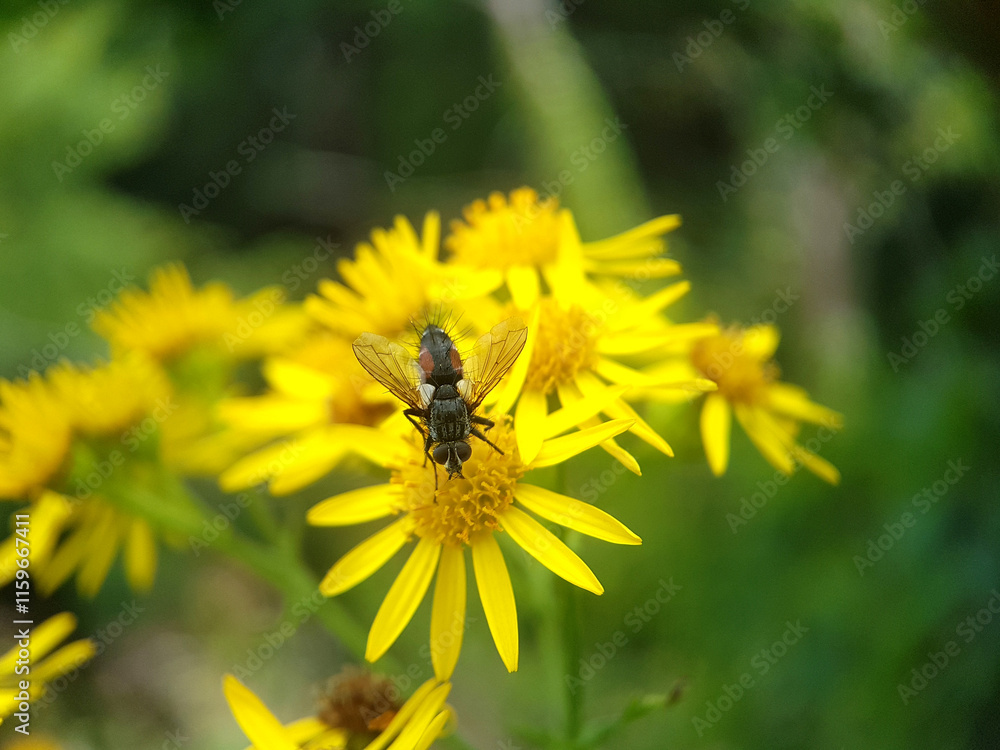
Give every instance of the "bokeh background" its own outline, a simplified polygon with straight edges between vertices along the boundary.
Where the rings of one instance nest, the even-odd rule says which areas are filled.
[[[775,474],[737,430],[731,469],[722,480],[709,475],[698,438],[696,409],[652,410],[678,454],[672,461],[638,447],[645,475],[608,482],[599,502],[643,536],[640,549],[584,543],[583,553],[607,588],[602,598],[579,594],[582,653],[589,659],[620,630],[628,642],[586,681],[585,716],[614,718],[636,697],[673,691],[677,702],[631,724],[608,748],[1000,748],[1000,615],[965,639],[955,628],[988,605],[1000,583],[998,289],[1000,11],[991,3],[722,0],[718,2],[393,2],[9,0],[0,17],[0,375],[20,375],[47,342],[59,342],[60,356],[91,361],[104,350],[85,325],[90,307],[122,272],[141,282],[156,263],[183,259],[198,283],[221,278],[242,292],[278,282],[299,300],[335,268],[332,260],[298,284],[283,276],[325,239],[346,255],[373,228],[435,208],[451,219],[474,198],[528,184],[573,208],[585,239],[597,239],[663,213],[684,215],[670,245],[695,287],[676,316],[691,321],[712,310],[724,321],[760,321],[783,292],[795,301],[776,317],[784,338],[777,355],[785,376],[846,416],[846,428],[821,450],[844,474],[839,488],[802,473],[773,493],[744,525],[731,519]],[[220,674],[242,664],[281,619],[282,603],[270,588],[219,557],[166,552],[153,594],[135,601],[143,611],[34,723],[72,748],[190,747],[237,748],[245,743],[220,694]],[[546,602],[529,559],[512,556],[522,627],[522,670],[507,677],[480,618],[470,629],[452,695],[465,739],[482,750],[534,746],[524,731],[559,725],[558,699],[536,628]],[[286,721],[310,713],[317,687],[351,657],[310,620],[249,683]],[[133,600],[118,569],[95,601],[83,601],[66,585],[43,607],[79,613],[81,635],[102,633]],[[320,572],[369,530],[311,530],[306,554]],[[330,492],[372,480],[336,476],[280,504],[290,524]],[[904,703],[898,690],[952,639],[961,652]],[[368,622],[395,572],[393,565],[345,598]],[[856,559],[909,510],[917,519],[877,562],[860,570]],[[234,158],[243,168],[197,215],[180,209]],[[447,136],[405,180],[386,179],[436,127]],[[612,459],[601,454],[570,465],[570,488],[597,481]],[[782,637],[790,621],[808,629],[763,675],[761,652]],[[950,460],[969,467],[926,511],[913,498],[943,479]],[[393,652],[408,657],[426,642],[426,603]],[[637,629],[635,615],[671,577],[681,590]],[[247,144],[278,108],[294,116],[270,144]],[[730,706],[720,697],[747,672],[755,684]],[[949,320],[931,337],[913,336],[943,308]],[[91,150],[77,145],[107,117],[112,125]],[[211,505],[224,499],[207,481],[198,487]],[[622,123],[613,140],[603,136],[606,118]]]

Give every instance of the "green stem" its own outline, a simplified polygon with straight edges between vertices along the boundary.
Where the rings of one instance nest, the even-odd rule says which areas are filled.
[[[581,731],[582,717],[583,687],[579,680],[566,679],[578,675],[580,655],[580,636],[579,599],[577,590],[573,585],[561,580],[553,580],[555,606],[548,609],[554,612],[554,620],[551,634],[554,638],[553,651],[560,656],[553,660],[562,698],[563,726],[563,735],[567,749],[575,747]],[[569,483],[566,463],[557,465],[557,483],[559,491],[569,495]],[[559,527],[558,534],[564,543],[571,547],[575,534]]]

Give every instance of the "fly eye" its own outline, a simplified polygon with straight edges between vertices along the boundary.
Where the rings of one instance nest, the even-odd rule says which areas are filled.
[[[432,456],[434,461],[438,464],[444,465],[447,461],[449,456],[449,451],[447,445],[439,445],[434,450]]]
[[[460,462],[464,463],[464,462],[468,461],[473,451],[468,443],[459,442],[455,447],[456,455]]]

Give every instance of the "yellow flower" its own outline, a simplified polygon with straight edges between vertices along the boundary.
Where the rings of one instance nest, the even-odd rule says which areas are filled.
[[[439,737],[448,732],[454,723],[454,710],[445,703],[452,684],[431,679],[421,685],[407,701],[399,706],[397,688],[388,680],[361,673],[349,673],[340,679],[334,680],[317,716],[305,718],[284,726],[267,708],[259,698],[232,675],[226,674],[223,681],[224,694],[236,720],[252,744],[251,750],[382,750],[425,750]]]
[[[0,381],[0,498],[20,499],[33,497],[60,471],[68,455],[72,433],[72,425],[57,399],[42,377],[33,372],[27,381]]]
[[[9,442],[4,457],[25,455],[45,432],[52,429],[53,444],[60,448],[40,464],[59,467],[41,472],[29,483],[22,480],[6,482],[11,488],[21,490],[15,498],[31,502],[22,512],[30,518],[29,536],[32,552],[32,566],[41,589],[49,593],[76,571],[80,592],[91,597],[100,589],[120,549],[124,548],[126,573],[132,587],[142,590],[152,585],[157,559],[153,527],[137,509],[144,506],[174,518],[196,518],[177,490],[176,479],[161,465],[157,448],[159,425],[172,417],[174,406],[168,381],[160,369],[138,353],[89,369],[62,363],[51,368],[44,378],[35,375],[27,384],[0,384],[5,400],[1,409]],[[16,534],[0,544],[0,582],[10,582],[16,570]],[[39,414],[57,414],[42,424],[27,422]]]
[[[358,363],[349,342],[330,334],[320,334],[286,357],[274,357],[265,361],[263,373],[272,390],[261,396],[224,400],[219,407],[219,415],[233,433],[258,437],[258,444],[277,438],[289,438],[267,446],[238,460],[220,476],[220,486],[227,491],[238,491],[267,480],[272,494],[281,495],[293,492],[325,475],[351,452],[370,457],[381,454],[383,436],[375,427],[398,407],[393,398],[380,387],[372,392],[374,382]]]
[[[305,303],[306,311],[329,329],[350,341],[365,331],[396,338],[408,330],[412,320],[441,303],[449,305],[459,300],[474,298],[490,292],[502,283],[498,273],[473,273],[438,262],[440,223],[437,213],[428,213],[424,221],[422,237],[418,237],[412,225],[403,217],[397,217],[392,230],[376,229],[371,236],[371,243],[358,244],[354,259],[341,259],[337,267],[343,282],[323,280],[318,285],[319,296],[310,296]]]
[[[16,645],[0,657],[0,719],[14,714],[23,700],[18,682],[28,678],[23,672],[16,673],[18,666],[27,664],[30,668],[30,685],[28,701],[34,701],[44,692],[48,683],[85,663],[95,655],[95,645],[88,639],[82,639],[65,645],[53,651],[75,628],[77,623],[76,617],[70,613],[62,613],[52,617],[30,631],[29,643]],[[27,650],[27,657],[22,651],[22,647]]]
[[[707,396],[701,412],[701,430],[704,447],[710,468],[718,476],[724,473],[728,465],[731,421],[733,413],[763,456],[780,471],[790,475],[798,462],[827,482],[837,485],[841,475],[830,463],[796,442],[800,421],[811,422],[836,431],[842,426],[842,415],[810,401],[804,389],[778,381],[779,371],[772,358],[779,341],[778,329],[770,324],[742,329],[734,327],[696,342],[690,350],[690,361],[701,375],[718,383],[718,392]]]
[[[601,288],[587,281],[578,267],[562,262],[548,269],[549,292],[535,296],[529,310],[519,310],[482,300],[467,311],[471,320],[504,318],[515,311],[530,322],[527,344],[504,385],[497,390],[497,410],[506,411],[517,401],[515,416],[520,454],[529,463],[541,446],[538,426],[548,418],[552,403],[567,407],[566,416],[574,414],[573,408],[588,410],[588,417],[572,424],[588,427],[599,424],[599,411],[612,419],[630,419],[632,433],[666,455],[673,456],[672,448],[627,402],[633,388],[641,387],[689,395],[715,389],[714,383],[693,373],[667,378],[655,377],[626,363],[630,360],[656,358],[662,349],[718,330],[714,324],[674,325],[660,315],[664,309],[689,291],[689,282],[674,283],[643,299],[621,282]],[[608,440],[600,446],[636,474],[641,473],[637,460],[614,440]],[[565,237],[577,236],[570,216],[564,213]]]
[[[558,412],[537,426],[544,440],[532,462],[522,462],[509,418],[499,417],[490,437],[504,453],[500,454],[478,439],[471,440],[472,456],[463,466],[463,477],[442,481],[436,494],[434,467],[425,463],[421,440],[412,429],[401,439],[387,433],[383,441],[383,465],[392,470],[390,483],[351,491],[326,499],[308,511],[307,520],[315,526],[351,525],[394,515],[402,517],[343,556],[327,573],[319,589],[330,597],[344,592],[371,576],[415,536],[417,543],[375,617],[367,642],[366,658],[374,662],[387,651],[411,619],[437,571],[431,622],[430,650],[436,674],[442,681],[451,675],[459,655],[465,623],[466,578],[465,547],[470,547],[479,593],[493,639],[509,672],[518,669],[518,630],[513,589],[495,533],[505,533],[558,576],[597,595],[604,589],[586,564],[556,536],[525,511],[591,536],[617,544],[638,544],[642,541],[621,523],[595,507],[521,480],[531,469],[558,464],[629,428],[630,420],[616,420],[560,437],[553,437],[574,423]]]
[[[666,248],[662,236],[680,225],[680,217],[673,215],[660,217],[619,235],[598,242],[582,243],[575,231],[569,211],[560,208],[556,197],[541,199],[533,189],[524,187],[511,191],[509,199],[499,192],[492,193],[486,201],[478,200],[464,209],[465,221],[456,220],[451,223],[451,232],[444,242],[454,263],[477,269],[494,269],[502,271],[512,298],[520,310],[530,307],[538,293],[540,282],[554,266],[568,262],[579,266],[583,272],[597,276],[614,276],[659,278],[680,273],[680,265],[675,261],[658,257]]]
[[[169,363],[199,347],[206,347],[223,356],[235,358],[249,358],[281,349],[304,330],[304,318],[295,308],[283,306],[284,294],[277,288],[264,289],[249,297],[236,300],[231,289],[223,283],[209,283],[196,291],[185,268],[180,264],[170,264],[150,272],[148,292],[133,288],[123,290],[116,301],[107,308],[97,311],[91,325],[96,332],[110,342],[113,352],[143,351],[159,362]]]

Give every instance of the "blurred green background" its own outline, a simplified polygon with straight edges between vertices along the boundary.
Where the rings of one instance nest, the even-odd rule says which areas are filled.
[[[678,455],[670,461],[637,447],[644,474],[609,481],[598,502],[644,537],[639,549],[584,542],[580,550],[607,588],[602,598],[579,594],[582,654],[589,660],[620,631],[627,642],[586,680],[585,717],[614,717],[636,696],[677,690],[676,704],[630,725],[608,748],[1000,748],[1000,616],[966,632],[957,627],[988,605],[1000,582],[998,474],[1000,280],[990,268],[1000,240],[1000,133],[997,126],[1000,14],[995,4],[965,0],[944,4],[744,0],[695,2],[340,2],[10,0],[0,12],[0,375],[21,375],[51,341],[61,356],[91,361],[103,349],[84,323],[117,271],[143,281],[149,267],[183,259],[198,284],[219,277],[243,293],[276,282],[326,237],[344,252],[398,212],[418,221],[429,208],[453,219],[474,198],[528,184],[573,208],[585,239],[597,239],[664,212],[685,217],[670,245],[695,287],[676,315],[690,321],[714,310],[724,322],[760,320],[782,292],[798,297],[778,318],[783,375],[846,416],[846,428],[820,450],[844,475],[835,489],[802,472],[773,493],[745,525],[731,520],[775,474],[738,430],[728,475],[712,479],[699,446],[696,409],[652,410]],[[222,698],[220,683],[281,620],[282,604],[272,590],[218,557],[165,551],[155,590],[137,603],[144,610],[34,723],[72,748],[238,748],[245,743]],[[538,644],[538,615],[554,582],[538,585],[536,564],[510,554],[522,624],[521,671],[508,677],[495,653],[476,599],[452,698],[465,739],[480,749],[531,747],[521,728],[557,728],[560,705]],[[285,721],[310,713],[317,685],[351,659],[310,619],[248,683]],[[79,635],[103,634],[132,600],[119,569],[93,603],[79,600],[69,585],[43,606],[80,613]],[[308,557],[319,573],[372,529],[310,531]],[[364,478],[334,477],[276,505],[290,522],[299,522],[309,504]],[[398,565],[344,596],[367,624]],[[898,690],[952,639],[961,650],[905,703]],[[601,452],[570,465],[568,483],[578,497],[612,462]],[[917,520],[876,562],[859,570],[857,560],[909,510]],[[448,137],[403,181],[385,179],[437,127]],[[197,214],[181,211],[231,159],[243,166]],[[392,652],[405,661],[427,640],[427,602]],[[913,499],[945,478],[949,460],[970,467],[932,506]],[[267,146],[246,141],[271,121],[275,107],[293,117]],[[788,621],[808,629],[779,659],[760,655],[786,632]],[[671,577],[680,591],[646,620],[635,615]],[[288,291],[299,300],[334,269],[332,262]],[[606,121],[618,117],[622,134],[596,147]],[[949,321],[925,339],[918,332],[943,308]],[[199,487],[212,504],[224,500],[207,482]],[[420,680],[430,675],[429,659],[417,659]],[[473,102],[480,76],[493,84]]]

